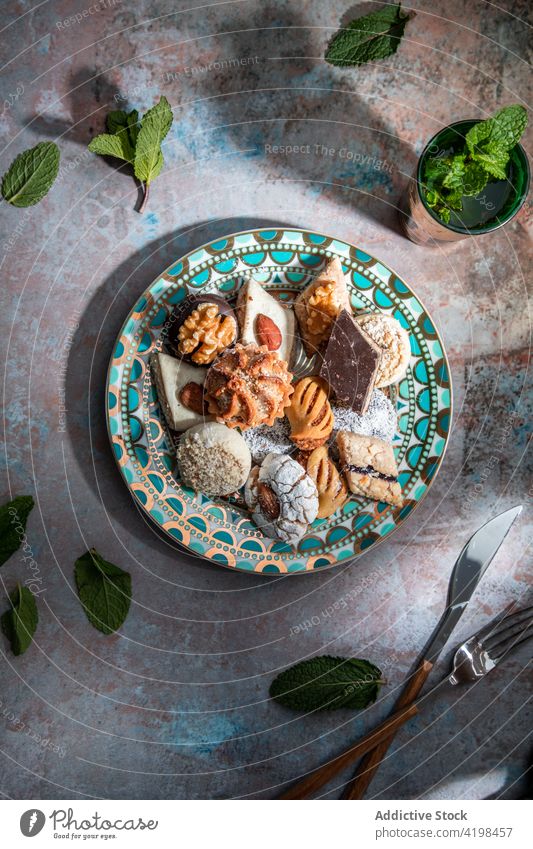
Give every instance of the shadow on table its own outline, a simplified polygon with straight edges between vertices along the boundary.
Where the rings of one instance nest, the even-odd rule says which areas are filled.
[[[170,102],[179,102],[185,82],[190,90],[187,118],[190,124],[202,128],[201,140],[193,153],[199,155],[207,140],[217,144],[219,134],[236,149],[248,149],[254,146],[258,154],[255,161],[259,177],[264,170],[268,178],[305,183],[309,199],[330,198],[345,206],[347,217],[356,211],[399,233],[397,204],[414,170],[417,157],[411,146],[394,132],[390,103],[376,92],[384,90],[381,84],[372,85],[376,69],[338,69],[324,62],[325,37],[333,34],[340,22],[330,14],[322,14],[315,23],[325,26],[311,26],[303,4],[280,10],[276,3],[264,2],[243,25],[243,10],[239,7],[226,6],[224,12],[224,33],[217,35],[215,59],[240,62],[239,67],[217,67],[211,52],[208,71],[200,72],[201,55],[187,80],[179,76],[167,86]],[[351,18],[361,15],[361,7],[351,10]]]

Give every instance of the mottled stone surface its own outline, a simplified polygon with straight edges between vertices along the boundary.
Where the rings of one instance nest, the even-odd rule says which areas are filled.
[[[14,798],[175,798],[274,797],[281,785],[321,763],[379,720],[440,615],[451,567],[466,538],[492,514],[521,501],[527,509],[492,565],[456,633],[462,638],[513,599],[525,602],[531,578],[530,540],[533,491],[525,455],[531,431],[527,282],[531,275],[527,214],[494,235],[433,251],[409,244],[398,232],[395,208],[424,143],[440,126],[463,117],[482,117],[505,103],[531,100],[527,64],[527,0],[422,1],[395,58],[346,72],[326,65],[320,57],[348,2],[239,0],[207,6],[200,0],[147,0],[143,2],[52,0],[33,11],[31,1],[4,1],[2,172],[17,152],[45,138],[58,140],[62,154],[61,177],[44,202],[26,211],[2,205],[2,353],[6,360],[3,497],[33,491],[38,504],[29,520],[28,537],[41,580],[37,641],[23,657],[13,658],[3,637],[0,685],[1,793]],[[354,242],[396,269],[429,307],[443,335],[454,375],[455,425],[443,467],[427,498],[394,537],[355,563],[314,576],[268,580],[232,573],[191,558],[159,538],[136,509],[112,462],[103,413],[103,389],[112,343],[131,304],[160,270],[189,248],[227,232],[277,222],[324,231]],[[525,792],[524,772],[530,762],[527,647],[470,691],[447,691],[402,732],[370,791],[385,798],[444,798],[517,797]],[[389,682],[378,705],[354,716],[344,711],[302,719],[267,701],[268,685],[276,671],[320,651],[369,657],[384,669]],[[107,111],[127,103],[146,110],[160,92],[169,97],[176,121],[165,145],[166,170],[153,186],[149,212],[142,217],[133,210],[138,195],[131,176],[85,150],[91,136],[102,129]],[[133,574],[133,606],[121,634],[106,638],[87,624],[73,586],[73,562],[90,544]],[[18,553],[0,571],[4,592],[29,576],[28,563]],[[273,153],[271,145],[303,145],[299,152]],[[328,789],[334,797],[346,775]]]

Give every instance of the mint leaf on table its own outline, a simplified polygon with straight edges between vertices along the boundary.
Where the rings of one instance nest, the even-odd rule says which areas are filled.
[[[284,706],[295,710],[308,712],[343,708],[360,709],[375,701],[379,690],[379,686],[383,683],[381,671],[370,662],[362,659],[325,656],[319,656],[299,663],[286,670],[276,677],[270,686],[270,696]]]
[[[336,33],[329,43],[324,57],[328,63],[338,67],[356,66],[388,57],[396,52],[410,16],[409,14],[402,14],[400,2],[397,6],[386,6],[352,21]]]
[[[125,133],[134,152],[139,128],[139,113],[135,109],[128,113],[123,110],[119,110],[108,113],[106,120],[106,125],[109,133],[113,135],[118,134]]]
[[[148,188],[151,182],[160,172],[164,162],[161,147],[162,142],[170,130],[173,118],[172,111],[166,97],[161,96],[159,102],[143,116],[135,148],[135,176],[145,185],[145,196],[141,210],[146,202],[148,195]]]
[[[105,634],[110,634],[114,632],[123,624],[129,611],[131,599],[131,576],[115,565],[103,559],[94,548],[75,560],[75,578],[79,596],[87,617],[93,626]]]
[[[90,151],[99,155],[109,155],[133,164],[135,155],[134,150],[131,145],[127,131],[122,131],[115,134],[100,134],[93,139],[87,147]]]
[[[143,184],[143,199],[138,211],[143,212],[147,203],[150,183],[160,172],[164,163],[161,147],[161,143],[168,133],[173,120],[172,111],[166,98],[161,96],[158,103],[147,112],[139,122],[139,112],[134,109],[128,113],[124,110],[115,110],[107,114],[106,122],[107,132],[96,136],[88,145],[89,150],[99,155],[113,156],[134,166],[134,174]]]
[[[11,608],[3,614],[0,621],[3,632],[10,641],[13,653],[18,656],[24,653],[31,644],[38,622],[38,612],[34,596],[28,588],[18,585],[9,597]]]
[[[34,147],[25,151],[18,155],[2,178],[1,193],[4,200],[17,207],[27,207],[38,203],[47,193],[56,179],[59,168],[60,154],[57,145],[52,142],[40,142]]]
[[[32,496],[19,496],[0,507],[0,566],[4,564],[19,548],[24,537],[28,517],[34,505],[34,501]]]

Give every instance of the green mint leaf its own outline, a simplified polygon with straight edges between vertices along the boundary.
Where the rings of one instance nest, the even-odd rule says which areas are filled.
[[[123,110],[118,110],[109,112],[106,118],[106,126],[109,133],[113,135],[127,128],[128,113]]]
[[[473,160],[482,166],[487,173],[497,179],[505,180],[507,176],[506,168],[509,161],[509,150],[505,147],[499,147],[491,144],[490,148],[484,151],[477,147],[472,154]]]
[[[17,156],[2,179],[1,192],[4,200],[18,207],[26,207],[36,204],[47,194],[58,174],[60,157],[59,149],[54,142],[40,142],[34,147],[25,151]]]
[[[526,109],[521,104],[514,104],[503,108],[496,113],[493,117],[494,125],[491,138],[492,142],[501,148],[506,148],[509,150],[517,145],[528,123],[528,118]]]
[[[335,34],[329,43],[325,55],[326,61],[334,66],[341,67],[356,66],[388,57],[396,52],[410,16],[401,12],[401,3],[396,6],[386,6],[350,22],[348,26],[341,29]]]
[[[462,194],[465,196],[474,196],[484,189],[489,179],[489,175],[481,162],[473,161],[466,164],[464,172],[464,177],[462,187]]]
[[[436,213],[443,222],[448,223],[450,222],[451,211],[448,207],[441,205],[435,209]]]
[[[461,188],[463,184],[465,172],[465,166],[466,154],[456,154],[449,162],[447,172],[442,180],[442,184],[444,187],[452,190]]]
[[[138,136],[140,130],[139,121],[139,115],[137,110],[132,110],[127,116],[127,125],[128,133],[131,145],[133,149],[135,149]]]
[[[92,139],[87,148],[92,152],[99,155],[109,155],[133,164],[135,154],[130,142],[127,131],[123,131],[113,135],[109,134],[101,134]]]
[[[33,496],[19,496],[0,507],[0,566],[4,564],[19,548],[24,538],[27,519],[34,505]]]
[[[107,129],[111,135],[119,135],[123,133],[126,135],[132,150],[132,157],[129,161],[133,162],[134,156],[134,152],[139,128],[138,124],[139,120],[139,113],[135,109],[128,113],[123,110],[112,111],[107,115],[106,122]]]
[[[426,160],[424,168],[424,181],[427,183],[437,183],[441,184],[443,179],[448,172],[450,165],[450,159],[446,157],[432,157]]]
[[[483,151],[490,142],[494,127],[494,121],[492,118],[485,121],[473,125],[468,131],[465,137],[466,144],[470,154],[474,154],[478,150]]]
[[[140,130],[138,134],[135,152],[135,175],[139,180],[147,185],[160,173],[164,161],[161,150],[161,143],[169,132],[173,118],[172,111],[166,97],[161,96],[159,102],[143,116]]]
[[[270,696],[284,706],[294,710],[307,712],[343,708],[360,709],[375,701],[382,681],[380,670],[370,662],[362,659],[325,656],[320,656],[299,663],[286,670],[276,677],[270,686]]]
[[[449,192],[443,197],[442,202],[451,209],[458,211],[462,211],[462,204],[463,192],[462,187],[457,189]]]
[[[24,653],[30,645],[38,623],[38,612],[34,596],[28,588],[18,585],[9,597],[11,608],[1,616],[1,626],[4,633],[10,642],[13,653],[18,656]]]
[[[131,599],[131,576],[120,568],[102,558],[95,549],[91,549],[75,561],[75,576],[79,597],[88,619],[93,626],[105,634],[110,634],[116,631],[124,622],[129,610]]]

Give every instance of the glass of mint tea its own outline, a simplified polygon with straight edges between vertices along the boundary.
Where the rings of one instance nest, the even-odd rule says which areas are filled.
[[[431,138],[421,155],[408,191],[400,207],[401,226],[410,240],[416,243],[430,246],[488,233],[504,225],[516,215],[526,200],[530,184],[530,170],[527,156],[521,144],[517,143],[507,149],[507,163],[503,153],[499,165],[492,169],[498,174],[482,173],[470,156],[466,138],[471,129],[485,123],[473,120],[463,120],[448,125]],[[495,142],[492,147],[498,162],[500,146]],[[442,189],[443,197],[438,192],[444,180],[450,188]],[[479,164],[485,164],[481,155]]]

